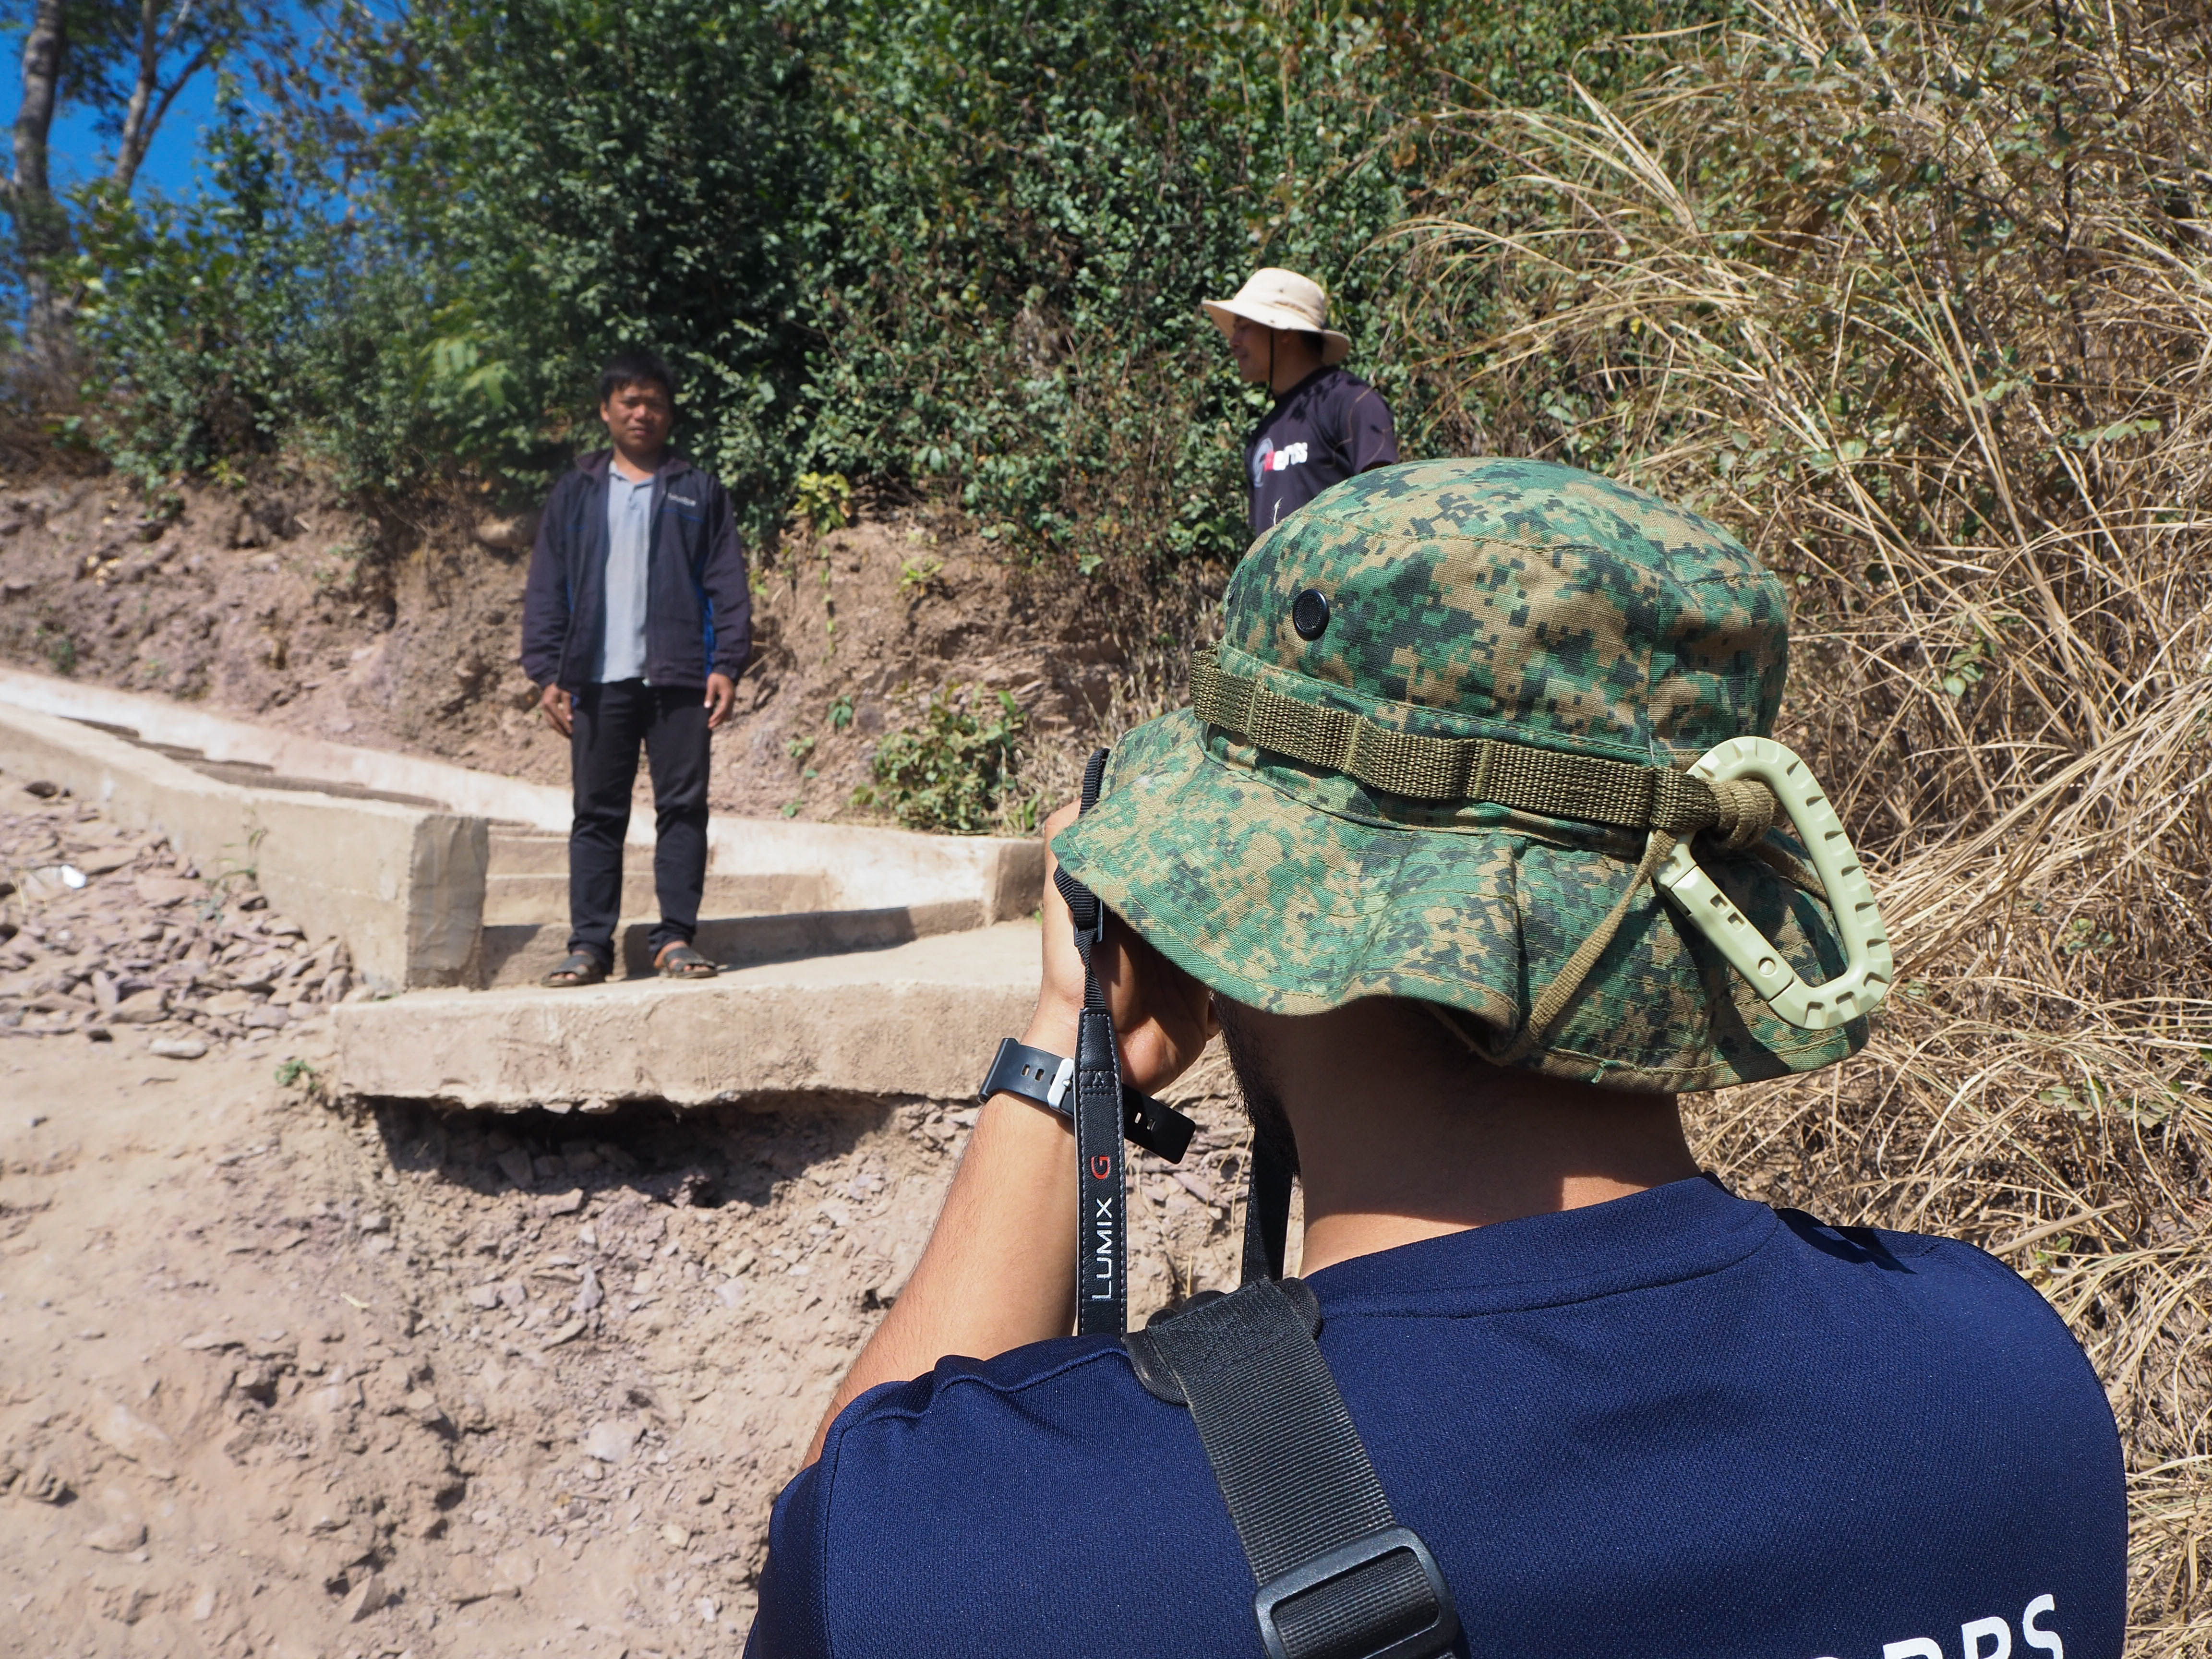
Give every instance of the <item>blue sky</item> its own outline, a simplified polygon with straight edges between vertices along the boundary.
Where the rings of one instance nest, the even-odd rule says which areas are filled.
[[[143,198],[149,186],[172,196],[187,195],[192,190],[200,132],[216,121],[216,76],[204,70],[179,95],[155,135],[137,178],[133,193]],[[50,175],[57,193],[106,174],[112,161],[113,145],[96,133],[93,112],[79,106],[66,106],[57,115],[51,134]],[[0,68],[0,119],[11,131],[21,99],[18,61],[11,55]]]
[[[149,188],[173,197],[190,195],[196,187],[200,137],[216,121],[216,76],[204,69],[179,94],[155,135],[135,180],[133,193],[143,200]],[[113,161],[113,143],[99,134],[92,110],[67,103],[57,114],[50,137],[50,174],[57,193],[105,175]],[[10,135],[21,102],[21,21],[0,34],[0,127]],[[308,4],[301,0],[287,0],[282,9],[303,36],[312,35],[319,26]],[[12,164],[0,156],[0,167]]]

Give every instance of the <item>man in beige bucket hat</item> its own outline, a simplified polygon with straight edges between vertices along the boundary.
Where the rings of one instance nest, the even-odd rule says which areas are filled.
[[[1331,486],[1372,468],[1395,464],[1400,457],[1391,411],[1375,388],[1340,367],[1352,348],[1348,336],[1326,326],[1328,296],[1318,283],[1290,270],[1267,268],[1256,271],[1231,300],[1202,301],[1204,312],[1225,337],[1244,381],[1267,386],[1277,401],[1247,440],[1244,452],[1251,531],[1258,536]]]

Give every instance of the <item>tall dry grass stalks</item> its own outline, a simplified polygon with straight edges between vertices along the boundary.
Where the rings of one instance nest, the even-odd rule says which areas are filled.
[[[2203,9],[2060,0],[1969,8],[1758,0],[1753,26],[1674,39],[1670,70],[1635,95],[1569,120],[1477,109],[1452,116],[1473,156],[1394,244],[1404,264],[1402,337],[1443,410],[1424,448],[1542,453],[1625,477],[1729,522],[1796,586],[1797,652],[1783,734],[1825,778],[1875,872],[1900,957],[1899,987],[1863,1055],[1831,1073],[1709,1097],[1697,1112],[1704,1148],[1747,1189],[1838,1219],[1954,1233],[1990,1248],[2033,1280],[2070,1322],[2107,1384],[2133,1471],[2135,1653],[2212,1653],[2212,854],[2206,797],[2212,702],[2212,40]]]

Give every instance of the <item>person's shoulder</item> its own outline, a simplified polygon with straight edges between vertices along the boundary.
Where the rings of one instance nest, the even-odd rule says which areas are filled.
[[[1324,370],[1313,384],[1315,392],[1322,398],[1332,402],[1353,403],[1369,398],[1379,399],[1381,395],[1372,383],[1341,364]]]
[[[681,452],[671,453],[665,475],[671,489],[679,488],[704,502],[729,501],[729,492],[719,477],[710,470]]]
[[[1018,1556],[1030,1570],[1021,1583],[1070,1583],[1136,1567],[1133,1543],[1147,1522],[1197,1531],[1206,1504],[1219,1505],[1187,1413],[1144,1392],[1119,1341],[1091,1336],[1037,1343],[988,1361],[947,1358],[926,1376],[872,1389],[838,1414],[817,1460],[791,1483],[776,1504],[755,1645],[760,1656],[816,1652],[852,1644],[867,1650],[895,1620],[901,1651],[1030,1652],[1025,1632],[1047,1621],[1031,1597],[1005,1580],[994,1565]],[[1233,1557],[1206,1564],[1232,1583],[1241,1568]]]
[[[1794,1250],[1808,1276],[1846,1273],[1863,1288],[1878,1292],[1873,1307],[1925,1329],[1942,1326],[1984,1343],[2070,1350],[2078,1357],[2079,1346],[2057,1313],[2033,1286],[1999,1258],[1962,1240],[1878,1228],[1832,1225],[1796,1209],[1779,1208],[1776,1212],[1784,1227],[1783,1248]]]
[[[591,487],[609,468],[612,452],[609,450],[584,452],[556,475],[549,491],[549,500],[556,499],[566,493]]]
[[[1333,416],[1349,419],[1371,410],[1387,413],[1388,405],[1379,390],[1364,379],[1340,365],[1326,370],[1313,385],[1314,401]]]
[[[967,1436],[1002,1432],[1011,1425],[1036,1423],[1039,1414],[1079,1409],[1087,1423],[1101,1410],[1149,1400],[1134,1377],[1125,1348],[1116,1340],[1095,1337],[1070,1337],[1028,1345],[989,1360],[948,1357],[923,1377],[872,1389],[849,1405],[833,1425],[824,1453],[841,1443],[915,1431],[954,1440]]]
[[[922,1378],[875,1388],[850,1404],[833,1424],[817,1468],[823,1484],[823,1500],[866,1525],[896,1525],[900,1515],[918,1524],[926,1516],[980,1505],[985,1510],[1021,1503],[1040,1479],[1056,1487],[1064,1478],[1071,1445],[1118,1446],[1127,1453],[1161,1433],[1181,1413],[1143,1391],[1121,1344],[1110,1339],[1072,1337],[1029,1346],[988,1361],[949,1358]]]

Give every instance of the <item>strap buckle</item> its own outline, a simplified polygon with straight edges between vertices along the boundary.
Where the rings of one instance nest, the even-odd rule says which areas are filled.
[[[1656,884],[1780,1018],[1800,1029],[1825,1030],[1871,1013],[1887,994],[1894,973],[1893,957],[1870,884],[1838,816],[1802,759],[1783,744],[1761,737],[1741,737],[1719,744],[1688,769],[1710,782],[1754,777],[1773,792],[1808,850],[1847,953],[1845,972],[1819,986],[1808,985],[1696,862],[1686,838],[1677,845],[1656,875]]]
[[[1255,1616],[1269,1659],[1307,1659],[1323,1653],[1334,1659],[1431,1659],[1455,1641],[1461,1630],[1455,1602],[1441,1571],[1423,1540],[1410,1528],[1399,1524],[1376,1531],[1300,1564],[1261,1586],[1254,1598]],[[1409,1557],[1425,1579],[1432,1613],[1420,1626],[1354,1655],[1340,1646],[1348,1627],[1376,1620],[1377,1596],[1389,1595],[1389,1586],[1372,1586],[1361,1592],[1346,1582],[1399,1556]],[[1340,1589],[1349,1592],[1349,1605],[1334,1617],[1322,1606],[1298,1607],[1299,1599]],[[1287,1610],[1294,1629],[1286,1634],[1281,1623]]]

